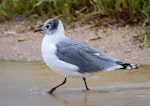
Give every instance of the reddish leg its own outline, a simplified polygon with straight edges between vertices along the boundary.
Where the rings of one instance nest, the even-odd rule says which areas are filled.
[[[66,76],[64,80],[61,84],[60,84],[55,87],[53,87],[50,91],[49,89],[48,93],[51,94],[59,87],[65,84],[67,79]]]
[[[85,84],[86,90],[90,90],[87,85],[86,80],[86,78],[83,78]]]

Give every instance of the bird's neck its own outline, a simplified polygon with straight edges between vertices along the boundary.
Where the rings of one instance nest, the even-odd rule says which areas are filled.
[[[54,45],[66,38],[67,38],[64,33],[64,31],[62,34],[62,31],[56,31],[54,34],[50,35],[51,34],[46,34],[43,40],[45,40],[43,41],[53,45],[54,43]]]

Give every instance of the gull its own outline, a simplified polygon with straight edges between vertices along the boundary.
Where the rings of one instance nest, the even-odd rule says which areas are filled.
[[[85,43],[75,41],[66,36],[65,35],[65,31],[63,26],[62,21],[56,18],[51,18],[46,21],[42,27],[36,29],[34,32],[44,31],[46,35],[44,37],[42,41],[41,52],[42,50],[42,56],[45,62],[50,69],[64,76],[64,79],[62,83],[54,87],[48,91],[48,93],[52,93],[59,87],[65,84],[68,77],[78,77],[83,79],[86,89],[86,90],[90,90],[87,84],[86,79],[86,78],[94,73],[101,71],[108,71],[120,69],[133,69],[137,68],[137,65],[135,64],[125,63],[121,61],[106,54],[102,53],[101,53],[96,49],[92,47]]]

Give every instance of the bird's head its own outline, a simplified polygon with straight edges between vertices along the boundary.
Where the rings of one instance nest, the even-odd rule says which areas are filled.
[[[64,28],[62,23],[59,19],[55,18],[51,18],[53,19],[48,19],[44,24],[42,27],[36,29],[34,32],[38,32],[43,31],[48,35],[52,35],[57,32],[65,33],[64,32]]]

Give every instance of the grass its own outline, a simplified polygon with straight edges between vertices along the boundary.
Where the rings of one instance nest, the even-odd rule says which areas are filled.
[[[133,38],[135,39],[135,40],[140,42],[139,48],[140,47],[142,49],[146,47],[150,47],[150,26],[145,27],[145,30],[139,32],[141,33],[139,34]]]
[[[58,17],[62,19],[67,25],[72,25],[74,22],[79,21],[82,23],[88,23],[93,22],[97,25],[101,24],[102,23],[109,23],[107,24],[114,23],[120,23],[123,25],[129,24],[130,25],[139,25],[146,26],[150,24],[150,0],[2,0],[2,2],[0,5],[0,22],[3,22],[7,20],[29,18],[36,15],[38,16],[34,18],[42,18],[45,20],[52,17]],[[145,34],[149,36],[146,37],[149,38],[150,33],[146,33],[149,31],[145,30]]]
[[[136,23],[145,24],[149,24],[150,22],[150,1],[148,0],[3,0],[1,4],[0,5],[0,21],[9,20],[13,19],[15,16],[20,15],[24,15],[27,17],[29,17],[34,14],[38,14],[40,16],[45,18],[54,17],[59,17],[63,19],[69,24],[69,23],[80,20],[84,20],[86,22],[92,21],[94,20],[98,20],[102,18],[107,18],[112,20],[112,22],[123,22],[129,24]]]

